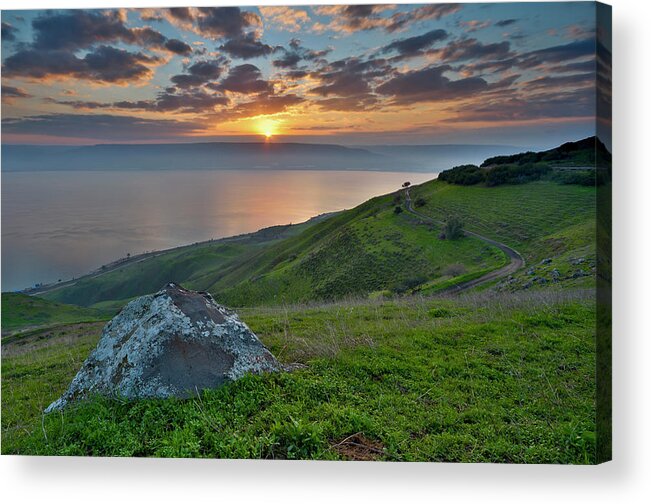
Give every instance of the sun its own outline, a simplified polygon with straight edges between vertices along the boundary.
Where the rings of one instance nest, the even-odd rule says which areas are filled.
[[[264,136],[266,141],[268,141],[277,133],[278,122],[270,119],[262,119],[256,122],[255,127],[258,133]]]

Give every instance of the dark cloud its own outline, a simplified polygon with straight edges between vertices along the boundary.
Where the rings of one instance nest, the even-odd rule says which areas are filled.
[[[430,51],[432,54],[436,54],[443,61],[451,64],[456,62],[480,59],[486,59],[505,58],[513,56],[510,50],[510,43],[507,41],[485,44],[474,38],[455,40],[443,48]]]
[[[289,42],[289,49],[285,48],[278,49],[284,53],[280,58],[273,61],[274,66],[281,68],[291,68],[295,69],[301,61],[313,61],[320,60],[332,51],[329,48],[319,51],[307,49],[301,45],[301,40],[294,38]]]
[[[259,26],[262,24],[259,16],[253,12],[243,11],[238,7],[202,7],[198,9],[199,15],[195,21],[201,33],[215,39],[238,39],[243,37],[249,28]]]
[[[1,22],[1,30],[0,32],[2,41],[15,41],[18,30],[10,24],[6,22]]]
[[[172,76],[171,80],[178,88],[189,88],[203,85],[219,78],[227,61],[224,57],[208,61],[200,61],[193,64],[187,68],[188,73]]]
[[[48,12],[33,20],[32,25],[35,34],[32,45],[33,49],[48,50],[67,50],[72,52],[111,42],[118,42],[169,51],[176,54],[188,55],[192,52],[191,47],[180,40],[167,38],[159,32],[148,27],[130,28],[126,26],[125,19],[119,10],[95,11],[74,10],[61,13],[54,13]]]
[[[159,62],[158,58],[145,55],[139,52],[134,53],[108,46],[99,46],[93,51],[80,58],[65,50],[37,50],[29,49],[20,51],[6,58],[3,67],[3,74],[8,77],[27,77],[35,79],[42,79],[50,77],[66,77],[111,83],[120,83],[139,80],[150,77],[151,73],[149,66]]]
[[[188,55],[192,53],[192,49],[190,45],[177,39],[168,39],[164,45],[166,49],[175,54],[182,55]]]
[[[576,117],[590,117],[594,115],[595,92],[593,88],[589,88],[560,93],[556,91],[552,93],[541,93],[527,96],[498,98],[480,103],[473,103],[467,106],[457,107],[451,110],[459,115],[455,118],[446,120],[446,122],[490,122],[513,121],[525,121],[539,119]]]
[[[145,100],[133,102],[127,101],[116,102],[107,107],[110,108],[133,109],[138,109],[156,112],[179,112],[183,113],[196,112],[203,113],[214,109],[215,107],[227,105],[229,102],[228,98],[220,94],[207,92],[199,89],[194,89],[189,91],[184,91],[179,93],[166,91],[159,94],[155,100]]]
[[[2,102],[9,104],[14,102],[15,99],[24,98],[28,98],[32,96],[22,89],[15,87],[2,85],[1,92],[1,96]]]
[[[382,58],[366,60],[353,57],[333,62],[309,75],[321,81],[321,85],[310,90],[314,93],[324,96],[332,95],[346,97],[369,94],[372,90],[371,85],[376,79],[390,75],[394,69]]]
[[[231,69],[227,77],[221,83],[209,86],[213,89],[220,91],[227,91],[244,94],[272,93],[273,89],[273,85],[268,81],[262,79],[262,75],[258,67],[251,64],[242,64]]]
[[[17,118],[2,119],[2,132],[9,134],[24,134],[96,139],[104,141],[116,141],[151,140],[169,138],[188,135],[199,131],[198,125],[194,123],[175,120],[153,120],[136,117],[105,114],[48,114]]]
[[[243,59],[249,59],[257,57],[266,56],[274,52],[274,48],[269,45],[264,43],[257,39],[255,34],[252,32],[237,38],[230,39],[218,48],[233,57]]]
[[[186,21],[192,21],[193,17],[190,8],[186,7],[182,7],[178,8],[169,8],[168,11],[171,17],[179,20]]]
[[[402,57],[411,57],[421,55],[423,54],[423,50],[429,48],[436,42],[444,40],[448,37],[448,33],[444,30],[440,29],[435,29],[421,35],[397,40],[383,47],[381,51],[383,53],[388,53],[394,51],[398,52]]]
[[[521,56],[519,66],[523,68],[530,68],[538,66],[544,63],[559,63],[595,55],[596,45],[594,38],[572,42],[567,44],[554,46],[526,53]]]
[[[332,20],[328,25],[320,26],[320,30],[327,29],[349,33],[377,29],[382,29],[388,32],[393,32],[404,29],[410,24],[420,21],[433,19],[437,20],[447,15],[457,12],[462,7],[458,4],[444,4],[426,5],[418,7],[406,12],[398,12],[389,16],[383,15],[384,11],[395,9],[388,5],[344,5],[322,6],[317,8],[318,14],[331,16]]]
[[[523,83],[523,87],[528,90],[544,89],[548,89],[560,87],[570,87],[575,88],[595,85],[596,73],[594,72],[560,76],[554,75],[549,75],[537,78]]]
[[[456,99],[471,96],[488,89],[488,84],[483,78],[473,77],[451,80],[443,74],[451,70],[449,64],[437,67],[431,67],[399,74],[376,88],[376,92],[383,95],[391,96],[396,103],[407,104],[426,101],[434,101]]]
[[[495,26],[501,27],[505,27],[513,24],[517,22],[519,20],[515,19],[506,19],[502,20],[495,22]]]
[[[434,4],[421,6],[408,12],[395,14],[391,17],[391,22],[386,28],[387,31],[392,32],[405,28],[406,26],[415,22],[434,19],[438,20],[445,16],[458,12],[463,7],[459,4],[449,3],[447,4]]]
[[[1,93],[2,97],[15,98],[26,98],[32,96],[28,94],[28,93],[21,89],[16,87],[2,85],[1,89]]]

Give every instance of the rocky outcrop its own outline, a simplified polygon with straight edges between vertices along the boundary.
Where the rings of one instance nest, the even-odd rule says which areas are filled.
[[[216,303],[210,294],[189,291],[175,284],[169,284],[159,292],[139,298],[131,302],[105,326],[99,344],[86,360],[65,393],[47,408],[46,412],[62,408],[72,401],[92,394],[117,395],[128,399],[147,398],[188,397],[203,389],[219,387],[248,373],[259,373],[282,370],[281,366],[251,330],[238,318],[237,314]]]

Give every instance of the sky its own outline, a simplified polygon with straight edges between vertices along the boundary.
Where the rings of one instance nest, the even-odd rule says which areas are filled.
[[[2,11],[2,142],[6,144],[71,144],[185,142],[218,140],[291,141],[351,144],[495,144],[549,147],[595,134],[596,4],[588,2],[551,3],[283,6],[86,10]],[[607,61],[605,86],[609,85],[610,47],[605,36],[600,58]]]

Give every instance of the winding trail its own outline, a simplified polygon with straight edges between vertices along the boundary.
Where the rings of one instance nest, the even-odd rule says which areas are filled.
[[[510,275],[525,266],[525,262],[520,253],[505,244],[486,237],[468,230],[464,230],[464,235],[477,238],[489,244],[498,248],[504,252],[510,260],[509,264],[495,270],[489,272],[477,278],[451,286],[438,293],[451,292],[461,292],[465,290],[490,281]],[[413,209],[409,188],[405,188],[405,204],[407,211],[425,221],[444,226],[444,222],[436,220]]]

